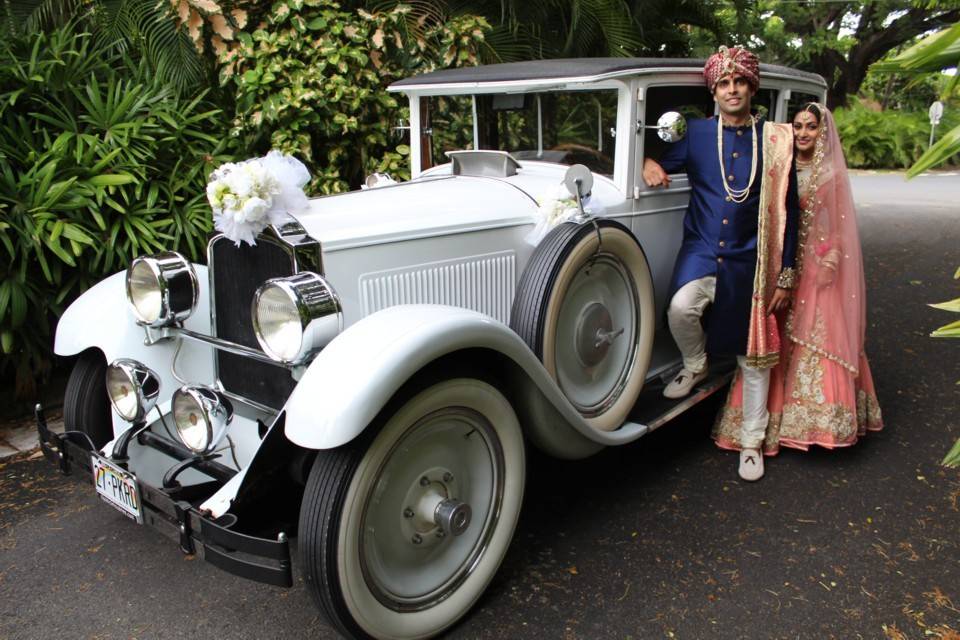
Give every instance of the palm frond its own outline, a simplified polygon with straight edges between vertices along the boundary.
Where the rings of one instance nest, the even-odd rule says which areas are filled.
[[[643,43],[633,26],[630,11],[626,3],[620,0],[575,0],[575,4],[583,3],[584,13],[595,26],[590,31],[595,34],[596,41],[590,44],[590,48],[580,51],[570,51],[579,55],[604,52],[611,57],[624,57],[637,55],[642,47]]]
[[[80,17],[84,12],[89,12],[92,5],[86,3],[82,0],[17,0],[25,6],[33,5],[33,9],[27,18],[23,23],[25,32],[35,32],[66,24],[69,20]]]
[[[143,42],[143,53],[160,80],[173,86],[181,93],[188,92],[196,88],[202,81],[205,76],[204,62],[185,29],[178,27],[164,7],[150,0],[126,0],[122,13],[121,29],[128,29],[127,40]]]

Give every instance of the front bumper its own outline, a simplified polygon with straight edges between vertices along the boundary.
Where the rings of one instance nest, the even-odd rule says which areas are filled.
[[[259,538],[234,531],[206,516],[196,508],[203,491],[209,492],[209,485],[179,487],[171,489],[157,488],[138,480],[137,485],[140,491],[143,522],[178,543],[183,553],[197,556],[229,573],[255,581],[282,587],[292,587],[292,578],[289,541],[282,532],[277,539]],[[74,468],[86,475],[87,482],[93,483],[92,458],[95,448],[85,433],[71,430],[61,435],[49,431],[41,406],[37,405],[35,410],[40,446],[46,458],[59,466],[62,473],[69,476]],[[168,440],[154,436],[145,443],[174,454],[183,449]]]

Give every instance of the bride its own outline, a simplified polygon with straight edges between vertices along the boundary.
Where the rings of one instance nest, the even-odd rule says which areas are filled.
[[[822,104],[808,103],[795,116],[793,122],[801,212],[800,245],[797,262],[800,273],[791,308],[781,320],[781,361],[772,371],[767,405],[770,413],[763,453],[774,456],[782,446],[806,450],[813,444],[828,448],[850,446],[868,431],[882,429],[881,413],[863,346],[866,322],[863,265],[855,212],[846,164],[832,114]],[[713,429],[713,437],[720,448],[740,450],[742,381],[736,376],[726,403]]]

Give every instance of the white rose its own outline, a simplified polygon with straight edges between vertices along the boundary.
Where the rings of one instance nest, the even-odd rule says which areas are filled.
[[[251,197],[243,204],[242,211],[242,221],[257,222],[263,219],[270,208],[270,204],[264,199],[257,197]]]
[[[238,197],[242,199],[250,196],[253,189],[253,182],[248,171],[244,170],[230,172],[230,173],[224,177],[224,181],[230,191]]]

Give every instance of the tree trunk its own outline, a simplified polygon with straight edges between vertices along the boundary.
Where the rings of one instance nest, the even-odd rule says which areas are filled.
[[[887,109],[891,96],[894,83],[896,76],[893,74],[889,74],[880,103],[881,107],[883,110]]]

